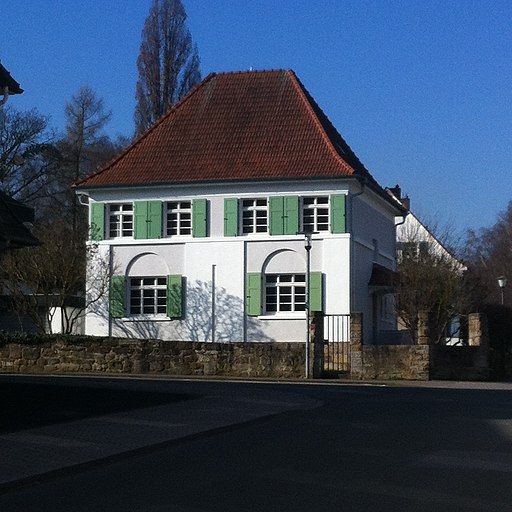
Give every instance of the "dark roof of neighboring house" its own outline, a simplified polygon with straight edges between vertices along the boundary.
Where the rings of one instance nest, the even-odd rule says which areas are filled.
[[[7,86],[9,89],[9,94],[12,95],[16,94],[20,94],[24,92],[21,88],[19,83],[14,80],[6,68],[0,63],[0,93]]]
[[[396,272],[382,265],[373,262],[372,273],[368,285],[373,288],[388,289],[394,289],[398,285],[399,281],[399,274]]]
[[[311,179],[355,176],[363,179],[387,197],[296,76],[292,70],[272,70],[211,74],[144,134],[137,139],[116,159],[104,168],[76,183],[75,187],[81,188],[221,181],[240,181],[270,179]]]
[[[32,234],[25,224],[34,222],[34,209],[26,206],[0,191],[0,249],[7,248],[18,248],[37,245],[40,243]]]

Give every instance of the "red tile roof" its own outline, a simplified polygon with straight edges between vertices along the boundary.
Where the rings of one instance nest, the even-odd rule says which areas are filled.
[[[211,74],[186,97],[166,114],[150,129],[131,144],[128,149],[106,167],[75,184],[79,188],[238,180],[325,178],[349,176],[366,176],[375,185],[373,179],[292,71],[286,70],[272,70]]]

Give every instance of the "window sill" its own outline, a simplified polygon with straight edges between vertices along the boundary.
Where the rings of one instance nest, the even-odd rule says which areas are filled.
[[[281,313],[269,314],[259,315],[257,318],[261,320],[271,320],[269,321],[278,320],[306,320],[306,312],[291,312],[289,313]]]
[[[147,315],[145,316],[135,316],[123,317],[119,319],[123,322],[155,322],[170,321],[173,319],[165,315],[160,316],[152,315]]]

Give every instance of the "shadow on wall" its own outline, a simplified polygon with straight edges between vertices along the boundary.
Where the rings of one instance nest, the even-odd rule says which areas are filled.
[[[166,333],[167,322],[139,319],[135,321],[113,321],[114,335],[147,339],[159,339],[163,338],[178,341],[218,342],[222,343],[239,342],[244,342],[244,304],[241,298],[227,293],[226,288],[216,287],[214,301],[212,282],[197,281],[182,288],[186,291],[184,299],[183,319],[170,321],[172,328]],[[265,334],[255,318],[247,317],[247,340],[258,342],[271,342],[276,341]],[[104,303],[98,303],[89,309],[98,315],[108,324],[108,309]],[[213,327],[215,332],[213,337]]]
[[[122,321],[117,321],[115,324],[114,332],[116,336],[120,336],[130,338],[134,337],[142,339],[157,340],[162,336],[157,322],[150,320],[143,320],[139,319],[135,321],[126,322]]]
[[[189,339],[193,341],[219,342],[224,343],[243,342],[244,302],[238,297],[227,293],[226,289],[222,287],[216,287],[214,296],[212,282],[196,280],[194,285],[187,286],[186,308],[185,317],[181,324],[181,334],[183,339]],[[254,319],[248,317],[247,324],[247,339],[262,342],[270,342],[275,341],[265,334]]]

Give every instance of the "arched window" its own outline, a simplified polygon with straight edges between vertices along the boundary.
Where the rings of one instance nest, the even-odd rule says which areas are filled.
[[[165,261],[157,255],[152,253],[145,253],[134,258],[128,266],[126,276],[113,276],[111,291],[111,313],[113,317],[136,317],[140,316],[149,317],[159,317],[182,318],[182,275],[171,275]]]
[[[306,264],[305,257],[290,249],[283,249],[272,254],[268,257],[263,266],[262,272],[251,272],[247,274],[246,285],[246,311],[249,316],[289,314],[305,312],[306,308]],[[321,272],[314,271],[310,273],[310,311],[323,311],[323,276]]]
[[[287,313],[305,311],[306,305],[306,283],[305,262],[303,257],[291,250],[284,250],[272,255],[266,262],[264,268],[264,297],[263,310],[265,314],[270,314]]]

